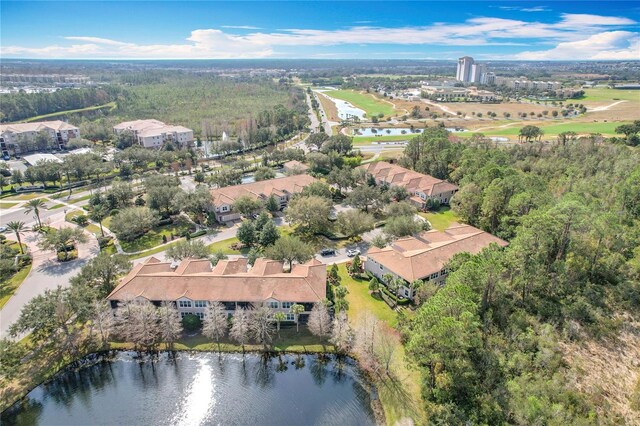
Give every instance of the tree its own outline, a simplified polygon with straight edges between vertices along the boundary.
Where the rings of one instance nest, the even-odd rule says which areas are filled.
[[[110,208],[121,208],[126,207],[131,205],[131,200],[134,194],[131,184],[123,182],[115,182],[112,186],[107,193],[106,197],[109,203]]]
[[[21,221],[14,221],[7,223],[7,229],[11,231],[15,234],[19,247],[21,255],[22,254],[24,254],[24,250],[22,246],[21,239],[21,235],[25,230],[25,223]]]
[[[309,316],[308,323],[308,328],[313,335],[323,338],[330,336],[331,332],[331,320],[326,303],[322,302],[314,303],[314,306]]]
[[[209,302],[205,314],[203,322],[203,329],[202,331],[204,336],[214,340],[218,343],[218,347],[220,350],[219,339],[224,336],[227,331],[229,326],[226,312],[223,304],[219,302]]]
[[[366,185],[360,185],[353,189],[349,194],[346,199],[347,204],[365,211],[365,212],[369,212],[370,207],[376,210],[380,209],[383,205],[389,203],[388,195],[382,193],[378,187]]]
[[[372,277],[369,282],[368,289],[373,293],[379,293],[380,289],[380,284],[379,280],[375,277]]]
[[[236,235],[239,241],[246,246],[251,247],[255,243],[258,238],[256,234],[254,225],[252,221],[248,220],[244,220],[239,227]]]
[[[343,353],[348,353],[351,347],[353,340],[353,332],[348,321],[346,312],[342,311],[335,316],[331,329],[331,337],[329,341],[333,344],[338,352]]]
[[[280,233],[277,227],[273,222],[274,221],[269,220],[262,228],[259,235],[259,244],[264,247],[272,246],[280,237]]]
[[[331,151],[335,151],[341,155],[346,155],[352,150],[352,146],[353,138],[350,137],[343,134],[337,134],[329,137],[322,145],[320,149],[323,153],[327,153]]]
[[[202,241],[196,240],[180,240],[168,248],[166,252],[166,257],[175,261],[180,261],[187,258],[200,259],[208,258],[209,253],[208,249]]]
[[[92,309],[93,313],[91,319],[93,327],[96,328],[100,338],[100,347],[105,348],[108,344],[110,335],[113,334],[115,322],[113,312],[110,305],[110,302],[105,300],[95,300]]]
[[[317,196],[297,196],[290,201],[286,211],[287,220],[299,231],[303,233],[314,234],[329,228],[330,224],[329,220],[329,216],[331,209],[331,202],[325,198]]]
[[[179,313],[173,303],[165,301],[157,310],[157,314],[159,319],[159,330],[160,338],[162,342],[168,343],[169,350],[173,350],[173,345],[179,338],[182,333],[183,329]]]
[[[387,219],[385,224],[384,231],[387,235],[397,238],[408,236],[416,234],[425,229],[425,225],[427,225],[424,221],[410,216],[398,216]]]
[[[385,214],[391,218],[401,216],[407,216],[412,217],[416,214],[417,210],[415,206],[407,202],[401,201],[403,202],[391,203],[385,208]]]
[[[73,227],[65,227],[57,230],[53,229],[42,235],[37,245],[44,250],[51,250],[64,253],[64,260],[68,259],[69,244],[76,246],[75,245],[86,242],[87,238],[82,229]]]
[[[256,212],[262,208],[262,203],[257,199],[249,195],[243,195],[235,200],[233,204],[233,210],[247,217]]]
[[[110,226],[111,230],[117,235],[120,240],[125,241],[132,241],[143,235],[156,225],[159,220],[152,210],[147,207],[131,207],[121,210],[112,220]]]
[[[233,340],[242,345],[243,355],[245,348],[245,344],[249,336],[250,332],[250,320],[249,315],[245,309],[240,308],[235,311],[233,316],[231,329],[230,330],[230,336]]]
[[[520,129],[519,134],[519,142],[523,137],[526,143],[536,139],[541,139],[544,133],[540,128],[531,125],[527,125]]]
[[[314,133],[310,135],[309,136],[306,140],[305,142],[307,146],[311,148],[312,147],[316,148],[318,150],[322,147],[323,143],[329,139],[329,137],[326,133],[322,132],[318,133]]]
[[[326,184],[324,182],[316,181],[304,187],[302,191],[302,196],[316,196],[326,198],[330,200],[334,198],[330,187]]]
[[[42,228],[42,225],[40,217],[40,210],[46,207],[44,200],[40,199],[33,199],[28,201],[25,205],[26,209],[24,214],[29,214],[33,212],[34,216],[35,216],[38,228]]]
[[[273,323],[274,319],[272,310],[265,306],[262,306],[253,312],[250,323],[250,334],[256,342],[263,345],[264,351],[267,351],[272,342],[274,330]]]
[[[149,207],[159,212],[165,216],[167,216],[176,211],[175,199],[184,192],[179,186],[180,182],[179,179],[173,176],[163,175],[158,174],[147,177],[144,181],[146,192],[147,203]]]
[[[348,237],[352,237],[360,235],[373,229],[375,225],[375,220],[373,216],[359,210],[349,210],[338,213],[335,224],[340,233],[341,233]]]
[[[0,377],[10,380],[17,376],[20,366],[24,363],[23,359],[27,354],[26,346],[20,342],[15,342],[8,339],[1,339],[0,342],[0,367]]]
[[[347,312],[349,305],[346,299],[346,295],[349,293],[346,287],[340,285],[335,287],[334,294],[334,308],[335,312]]]
[[[455,194],[451,200],[451,208],[462,218],[464,222],[474,225],[478,224],[482,203],[482,189],[476,184],[472,182],[467,185],[465,185]]]
[[[345,189],[347,189],[355,186],[355,180],[351,169],[346,167],[341,169],[336,167],[334,167],[331,171],[327,177],[327,183],[333,184],[337,186],[339,191],[341,192]]]
[[[265,208],[270,212],[274,213],[280,210],[280,204],[279,202],[273,194],[271,194],[267,199],[265,203]]]
[[[266,180],[273,179],[277,176],[275,172],[272,168],[268,167],[259,167],[254,174],[254,177],[255,181],[261,181]]]
[[[329,270],[327,276],[327,280],[330,284],[335,285],[339,285],[341,281],[341,279],[339,273],[338,266],[334,263]]]
[[[293,304],[290,309],[291,313],[295,314],[296,329],[298,333],[299,331],[299,315],[305,311],[305,307],[303,305],[299,304]]]
[[[309,261],[313,256],[314,251],[312,247],[305,243],[295,236],[283,236],[277,240],[274,244],[266,249],[265,254],[267,258],[286,262],[289,266],[289,270],[291,270],[293,262],[303,263]]]
[[[286,320],[286,315],[284,312],[278,311],[273,316],[273,317],[277,324],[277,330],[279,336],[280,330],[280,326],[281,322]]]
[[[355,276],[359,275],[362,271],[362,265],[361,260],[359,255],[357,255],[353,257],[351,264],[349,268],[350,275]]]
[[[178,193],[174,200],[174,203],[176,208],[192,215],[197,223],[202,224],[211,208],[212,204],[212,197],[207,187],[202,185],[191,191]]]
[[[71,278],[71,284],[77,286],[85,286],[97,291],[96,296],[100,298],[106,297],[115,287],[117,280],[131,269],[132,264],[125,255],[115,254],[117,255],[110,255],[105,253],[101,253],[91,259],[84,265],[79,274]]]

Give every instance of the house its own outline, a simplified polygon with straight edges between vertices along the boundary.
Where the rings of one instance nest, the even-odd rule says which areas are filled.
[[[317,181],[316,179],[308,175],[295,175],[286,177],[278,178],[251,183],[231,186],[214,189],[209,192],[211,192],[216,220],[221,223],[239,219],[241,214],[233,211],[233,205],[236,200],[243,196],[247,196],[266,201],[272,194],[280,204],[280,208],[285,208],[290,199],[293,195],[302,191],[305,186]]]
[[[80,132],[78,128],[62,121],[51,121],[0,125],[0,150],[3,156],[14,155],[21,153],[40,150],[55,149],[64,149],[70,139],[80,138]],[[40,135],[46,136],[43,138],[37,137]]]
[[[303,174],[307,172],[310,167],[301,162],[296,160],[291,160],[283,164],[283,170],[288,174]]]
[[[28,155],[23,157],[24,160],[28,165],[33,166],[37,165],[39,163],[47,162],[62,163],[62,160],[56,156],[52,154],[46,153],[43,154],[39,153]]]
[[[132,132],[138,144],[146,148],[161,148],[166,142],[173,142],[180,147],[188,146],[193,140],[193,130],[182,126],[168,125],[160,121],[153,119],[139,120],[124,122],[113,127],[114,132],[118,135],[126,131]]]
[[[501,239],[469,225],[455,223],[443,231],[432,230],[424,232],[415,237],[400,238],[384,248],[372,248],[368,251],[364,269],[382,280],[385,274],[390,274],[395,277],[403,279],[408,284],[399,288],[399,294],[407,298],[413,298],[413,290],[409,284],[416,280],[429,281],[442,285],[448,273],[445,267],[454,255],[460,253],[467,253],[476,254],[491,244],[496,244],[501,247],[505,247],[508,243]]]
[[[161,261],[152,257],[144,262],[135,266],[120,282],[107,298],[115,310],[124,301],[135,299],[146,299],[158,307],[164,302],[173,302],[181,316],[193,314],[203,319],[209,302],[219,302],[223,304],[228,315],[232,315],[239,308],[252,309],[263,306],[285,313],[288,321],[294,321],[295,317],[290,311],[292,304],[301,304],[305,309],[299,319],[305,321],[315,303],[322,301],[326,296],[326,266],[314,259],[304,264],[295,264],[290,272],[284,272],[282,262],[258,257],[252,267],[248,265],[246,257],[229,260],[220,260],[214,268],[208,259],[185,259],[179,265]]]
[[[401,186],[406,188],[410,195],[409,201],[420,209],[426,209],[428,201],[437,201],[441,204],[449,204],[452,197],[458,190],[458,186],[436,178],[432,176],[420,173],[386,162],[373,162],[359,167],[373,176],[379,185],[385,183],[391,186]]]

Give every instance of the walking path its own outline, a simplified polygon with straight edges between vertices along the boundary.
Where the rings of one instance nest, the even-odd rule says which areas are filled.
[[[596,108],[588,109],[589,112],[591,112],[606,111],[615,106],[622,103],[627,102],[626,100],[622,100],[613,103],[606,106],[594,107]]]

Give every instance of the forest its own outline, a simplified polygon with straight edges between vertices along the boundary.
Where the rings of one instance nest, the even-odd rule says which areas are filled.
[[[471,144],[460,144],[443,129],[434,128],[411,140],[400,162],[417,170],[457,183],[461,188],[452,200],[452,207],[464,221],[510,241],[507,249],[489,248],[474,256],[465,253],[454,258],[446,285],[417,309],[413,317],[401,320],[403,337],[409,358],[420,371],[426,409],[432,424],[618,424],[631,422],[635,414],[624,407],[640,407],[640,380],[623,387],[622,382],[637,365],[617,376],[611,371],[583,371],[567,361],[567,348],[590,344],[610,346],[613,352],[624,347],[624,335],[638,336],[640,297],[640,153],[634,148],[582,139],[553,146],[531,143],[499,150],[479,135]],[[583,386],[588,380],[598,385]]]

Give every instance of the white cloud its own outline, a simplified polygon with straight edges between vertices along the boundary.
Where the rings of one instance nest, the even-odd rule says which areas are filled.
[[[256,58],[273,56],[280,47],[292,48],[309,46],[364,45],[389,44],[395,45],[484,46],[543,46],[552,42],[558,45],[553,49],[541,52],[531,51],[520,53],[519,58],[561,56],[577,46],[590,55],[630,56],[631,45],[621,46],[623,36],[628,39],[636,33],[614,30],[635,24],[630,18],[581,14],[563,14],[558,21],[553,23],[489,17],[474,17],[462,23],[435,23],[428,26],[412,27],[396,27],[360,26],[331,30],[295,28],[264,32],[249,26],[227,26],[223,28],[248,30],[252,29],[249,33],[235,34],[218,29],[196,29],[183,42],[174,44],[140,44],[88,36],[68,36],[66,40],[85,43],[66,46],[56,45],[36,48],[13,46],[2,46],[0,54],[5,57],[62,58],[131,58],[152,59]],[[611,52],[597,43],[607,33],[619,34],[615,46],[611,46]],[[314,51],[305,51],[304,56],[314,55]],[[571,54],[564,59],[573,59]],[[588,43],[584,47],[579,43]]]
[[[499,9],[506,10],[514,11],[529,12],[546,12],[552,10],[550,9],[549,9],[544,6],[537,6],[529,8],[524,8],[516,6],[498,6]]]
[[[591,60],[640,60],[640,36],[636,33],[625,31],[610,31],[596,34],[591,36],[586,39],[577,41],[559,43],[555,48],[549,50],[537,51],[528,51],[515,55],[515,59],[532,60],[576,60],[580,59]]]
[[[225,26],[221,26],[221,28],[234,29],[240,29],[253,30],[257,30],[261,29],[260,27],[244,25],[223,25]]]

